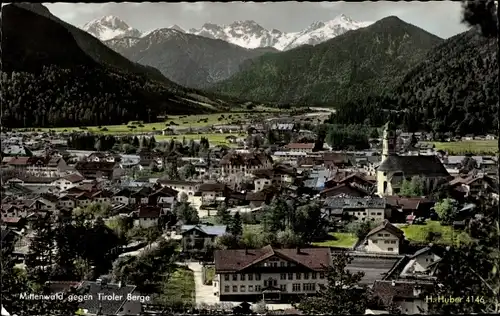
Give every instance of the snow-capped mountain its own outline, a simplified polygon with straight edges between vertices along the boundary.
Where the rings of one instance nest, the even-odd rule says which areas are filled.
[[[105,16],[99,19],[93,20],[85,24],[82,28],[85,31],[91,34],[102,41],[118,38],[129,37],[139,37],[143,34],[138,30],[131,27],[126,23],[122,20],[114,16],[108,15],[110,16]]]
[[[165,29],[172,29],[181,32],[221,40],[246,48],[251,49],[267,47],[271,47],[280,50],[288,50],[306,44],[315,45],[335,37],[351,30],[355,30],[372,24],[374,22],[357,22],[344,15],[341,15],[332,20],[324,22],[314,22],[308,27],[301,31],[287,33],[274,29],[268,30],[252,20],[240,21],[236,21],[229,25],[220,25],[209,23],[204,24],[200,29],[192,29],[186,31],[177,25],[173,25]],[[83,29],[103,41],[122,39],[127,38],[127,40],[120,41],[116,41],[117,46],[124,48],[133,46],[137,41],[131,38],[137,38],[145,37],[157,30],[142,33],[138,30],[128,26],[125,22],[118,18],[113,16],[107,16],[98,20],[94,20],[86,24]],[[114,42],[111,46],[115,46]]]
[[[357,22],[344,15],[341,15],[330,21],[324,22],[315,22],[303,30],[298,32],[285,33],[275,29],[271,30],[265,29],[254,21],[238,21],[228,25],[219,25],[208,23],[204,24],[201,29],[191,29],[187,32],[197,35],[216,39],[220,39],[246,48],[273,47],[279,50],[288,50],[306,44],[315,45],[335,37],[351,30],[355,30],[372,24],[374,22]]]

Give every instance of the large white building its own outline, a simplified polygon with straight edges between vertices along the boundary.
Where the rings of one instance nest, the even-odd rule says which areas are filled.
[[[269,246],[259,249],[247,249],[215,250],[215,262],[214,295],[218,296],[221,301],[239,301],[256,302],[261,300],[276,301],[295,301],[304,295],[313,295],[320,289],[320,285],[326,285],[327,281],[325,274],[326,268],[332,264],[330,248],[275,249]]]

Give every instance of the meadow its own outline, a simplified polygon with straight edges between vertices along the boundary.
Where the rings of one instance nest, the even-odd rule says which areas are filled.
[[[492,153],[493,154],[498,152],[498,144],[497,140],[463,140],[465,141],[449,142],[432,142],[435,146],[435,150],[442,150],[447,152],[450,154],[454,154],[459,155],[467,153],[478,153],[476,154]]]

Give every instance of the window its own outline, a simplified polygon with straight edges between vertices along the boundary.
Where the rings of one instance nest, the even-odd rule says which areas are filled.
[[[253,292],[253,285],[249,285],[248,288],[248,292]]]
[[[272,283],[273,286],[277,286],[277,280],[273,280]]]
[[[430,258],[430,260],[429,258],[430,262],[434,262],[434,258]]]
[[[311,276],[313,280],[314,279],[317,279],[317,273],[315,272],[313,272]]]
[[[309,273],[304,273],[304,279],[307,280],[309,279]]]
[[[324,279],[325,277],[324,273],[320,273],[320,279]]]
[[[234,291],[232,292],[238,292],[238,289],[236,285],[234,285],[232,290]]]
[[[273,267],[278,267],[278,263],[277,262],[273,262]]]
[[[380,236],[378,237],[383,237],[383,234],[380,233],[376,235]]]
[[[301,273],[296,273],[296,278],[297,280],[301,280]]]
[[[396,244],[396,241],[395,240],[391,240],[391,244]]]
[[[261,290],[261,286],[260,285],[256,285],[255,288],[255,292],[260,292]]]
[[[282,280],[286,280],[286,274],[285,273],[281,273],[280,278]]]
[[[227,281],[229,281],[229,274],[225,274],[224,276],[224,280]]]
[[[390,234],[384,234],[385,237],[390,237]]]
[[[377,212],[377,215],[382,215],[382,213],[381,212]]]
[[[287,287],[286,284],[281,284],[280,287],[281,292],[282,291],[286,291],[287,290],[286,287]]]
[[[292,291],[295,292],[299,292],[300,290],[300,284],[298,283],[294,283],[292,286]]]
[[[264,280],[264,287],[267,287],[268,285],[268,281],[266,280]]]
[[[304,283],[303,286],[303,291],[315,291],[315,283]]]
[[[245,274],[241,274],[240,276],[240,280],[243,281],[245,281]]]
[[[284,267],[285,266],[285,262],[281,261],[280,263],[280,267]]]
[[[378,242],[378,240],[372,240],[372,243],[377,244]]]
[[[226,293],[230,291],[230,287],[229,286],[225,286],[224,288],[224,292],[226,292]]]
[[[388,251],[393,251],[395,249],[391,248],[388,248]]]
[[[255,280],[258,281],[262,280],[261,279],[261,274],[256,274],[255,276]]]
[[[232,280],[235,281],[237,281],[237,274],[233,274]]]
[[[240,288],[240,292],[245,292],[246,290],[245,285],[241,285]]]
[[[288,280],[293,280],[293,273],[288,273]]]
[[[253,274],[248,274],[248,281],[252,281],[253,279]]]

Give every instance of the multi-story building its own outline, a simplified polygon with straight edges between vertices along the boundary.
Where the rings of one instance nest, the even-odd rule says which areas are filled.
[[[358,250],[365,251],[371,253],[375,253],[394,254],[396,255],[400,253],[400,249],[405,239],[404,232],[395,226],[391,224],[388,220],[384,220],[384,222],[369,232],[365,238],[364,242],[358,246]]]
[[[237,174],[241,174],[246,176],[250,176],[254,170],[269,168],[272,166],[272,160],[270,156],[261,152],[253,152],[245,153],[231,152],[226,155],[222,158],[220,162],[221,170],[221,174],[223,177]]]
[[[215,259],[215,276],[213,284],[215,295],[219,297],[220,301],[243,301],[254,302],[262,300],[275,301],[295,301],[306,295],[313,295],[319,290],[321,285],[326,285],[327,281],[325,273],[327,269],[332,263],[332,256],[329,248],[275,249],[269,246],[259,249],[244,249],[216,250],[214,255]]]

